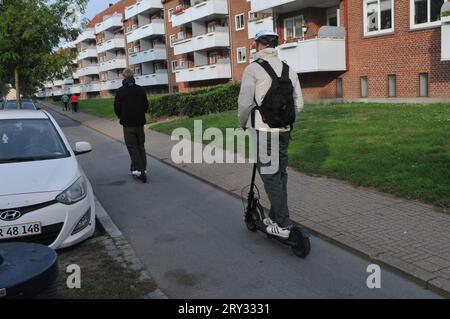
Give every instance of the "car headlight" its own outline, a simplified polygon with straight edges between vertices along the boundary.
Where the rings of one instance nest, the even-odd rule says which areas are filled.
[[[80,177],[80,178],[64,191],[56,197],[57,201],[67,205],[71,205],[85,198],[87,193],[86,188],[86,183],[83,177]]]

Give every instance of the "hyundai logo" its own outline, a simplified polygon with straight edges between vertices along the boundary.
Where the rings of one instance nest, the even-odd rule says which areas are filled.
[[[6,211],[5,211],[1,213],[0,214],[0,219],[4,221],[13,221],[18,219],[22,216],[21,212],[20,212],[16,210],[10,210]]]

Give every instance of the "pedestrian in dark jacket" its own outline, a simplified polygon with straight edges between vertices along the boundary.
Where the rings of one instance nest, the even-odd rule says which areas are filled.
[[[146,123],[146,115],[149,105],[145,90],[135,82],[133,71],[129,69],[125,69],[122,74],[124,78],[122,87],[117,92],[115,98],[114,107],[115,113],[120,120],[120,124],[123,126],[124,138],[131,160],[131,171],[134,176],[139,177],[145,184],[147,181],[147,159],[145,147],[145,137],[144,126]]]

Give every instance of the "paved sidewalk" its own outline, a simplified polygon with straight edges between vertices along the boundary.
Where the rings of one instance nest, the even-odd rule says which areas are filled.
[[[289,168],[289,205],[292,219],[298,222],[317,234],[383,265],[390,266],[425,286],[450,297],[450,214],[432,206],[379,193],[361,187],[357,188],[344,182],[326,178],[311,177]],[[250,180],[251,168],[250,164],[174,164],[170,158],[171,148],[177,142],[171,141],[170,136],[148,130],[146,148],[150,155],[187,173],[238,196]],[[74,114],[63,112],[59,108],[51,107],[56,111],[66,115],[75,120],[118,141],[123,141],[121,126],[117,123],[82,113]],[[263,205],[268,206],[267,197],[263,194]],[[257,184],[263,189],[259,179]]]

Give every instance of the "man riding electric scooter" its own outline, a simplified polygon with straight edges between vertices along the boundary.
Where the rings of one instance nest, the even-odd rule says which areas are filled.
[[[240,125],[244,129],[248,128],[255,129],[258,142],[262,134],[267,134],[266,153],[272,157],[279,155],[279,166],[276,172],[268,174],[261,170],[268,163],[263,163],[260,158],[260,149],[258,149],[257,162],[256,166],[263,182],[267,194],[271,204],[269,216],[263,220],[268,234],[285,239],[289,238],[292,226],[289,216],[287,190],[288,146],[291,138],[290,134],[295,120],[296,114],[303,109],[303,99],[299,79],[296,73],[277,57],[278,34],[274,32],[265,30],[260,32],[256,35],[253,45],[257,52],[255,56],[255,62],[250,64],[246,69],[243,76],[239,98],[239,107],[238,114]],[[272,149],[276,152],[276,148],[271,145],[271,138],[275,134],[279,141],[278,154],[272,154]]]

